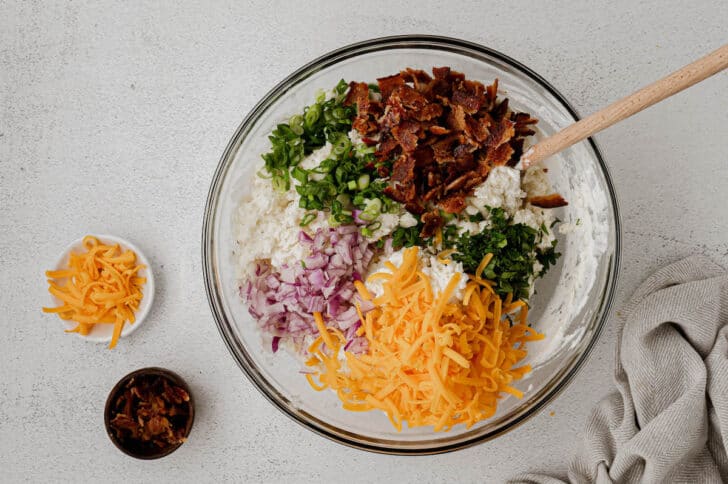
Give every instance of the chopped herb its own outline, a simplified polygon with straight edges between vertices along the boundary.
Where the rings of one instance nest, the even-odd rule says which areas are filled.
[[[531,278],[540,276],[554,263],[559,255],[555,251],[555,240],[552,247],[545,251],[538,250],[539,231],[524,224],[510,224],[502,208],[490,209],[490,227],[475,235],[465,233],[457,238],[444,236],[448,246],[455,248],[457,252],[452,255],[453,259],[462,263],[465,273],[474,274],[485,254],[492,253],[494,258],[483,271],[482,277],[494,281],[494,290],[503,297],[512,292],[514,299],[528,299]],[[536,259],[545,267],[540,274],[534,274],[533,266]]]
[[[304,227],[308,225],[316,218],[316,214],[314,213],[308,212],[302,219],[299,225],[302,227]]]
[[[552,243],[552,247],[547,250],[543,251],[539,251],[535,254],[538,261],[543,267],[543,268],[539,274],[535,275],[539,277],[543,276],[547,272],[549,268],[556,264],[557,259],[562,255],[555,250],[557,243],[556,239]]]
[[[424,240],[419,236],[423,225],[419,222],[418,225],[411,227],[397,227],[392,233],[392,246],[395,251],[403,247],[411,247],[415,245],[424,245]]]

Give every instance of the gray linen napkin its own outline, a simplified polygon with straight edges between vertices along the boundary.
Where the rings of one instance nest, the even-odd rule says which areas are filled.
[[[568,472],[569,481],[578,483],[591,482],[663,482],[718,483],[728,479],[728,458],[725,453],[728,439],[728,276],[721,268],[703,256],[692,256],[661,269],[642,284],[625,310],[619,329],[615,376],[617,390],[603,399],[594,410],[586,425],[584,442],[570,464]],[[560,479],[540,474],[522,474],[510,482],[559,483]]]

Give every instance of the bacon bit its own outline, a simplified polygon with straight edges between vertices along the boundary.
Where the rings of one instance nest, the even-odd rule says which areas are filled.
[[[418,215],[424,214],[425,210],[425,209],[421,203],[417,202],[409,202],[405,203],[405,209],[411,213]],[[386,195],[386,190],[385,193]]]
[[[413,118],[419,121],[430,121],[441,116],[443,114],[444,110],[443,106],[438,104],[427,104],[420,110],[412,113]]]
[[[428,100],[423,95],[419,93],[411,87],[404,85],[396,88],[390,97],[398,97],[403,105],[407,108],[417,111],[422,109],[428,104]]]
[[[448,67],[433,67],[432,71],[436,79],[441,79],[446,80],[450,72],[450,68]]]
[[[390,185],[385,190],[386,195],[419,213],[431,211],[437,207],[451,213],[459,213],[464,207],[466,198],[474,187],[483,181],[493,166],[504,165],[515,166],[523,151],[524,138],[534,133],[532,127],[537,121],[528,114],[510,111],[507,99],[497,100],[498,80],[488,87],[477,81],[466,80],[464,75],[447,67],[434,67],[432,71],[434,78],[423,71],[407,68],[400,73],[377,79],[383,102],[379,106],[368,98],[368,85],[353,83],[346,102],[358,104],[358,117],[352,126],[366,136],[378,131],[380,141],[376,155],[380,162],[392,161],[392,177]],[[425,232],[433,232],[435,228],[432,221]]]
[[[461,193],[454,193],[442,199],[440,203],[441,207],[448,213],[460,213],[464,209],[466,205],[465,200],[465,194]]]
[[[109,426],[119,441],[126,447],[141,451],[147,452],[172,446],[177,446],[185,442],[192,411],[189,395],[186,390],[170,381],[166,376],[154,374],[142,374],[133,377],[112,397]]]
[[[389,133],[383,133],[376,155],[379,160],[382,161],[387,159],[396,157],[401,151],[398,141]]]
[[[506,165],[510,167],[515,167],[518,163],[523,155],[523,151],[524,139],[519,139],[510,143],[511,148],[513,149],[513,153],[508,161]]]
[[[457,131],[464,131],[467,127],[465,116],[465,111],[463,107],[459,105],[455,105],[457,106],[452,106],[451,111],[447,118],[447,124],[452,130]]]
[[[432,237],[437,229],[441,226],[443,221],[437,210],[433,210],[422,215],[421,219],[423,223],[423,227],[420,236],[424,238]]]
[[[384,114],[380,121],[380,127],[390,129],[399,124],[405,113],[405,110],[400,101],[399,98],[390,98],[387,103],[384,109]]]
[[[359,83],[352,81],[349,85],[350,88],[344,101],[344,105],[351,105],[355,104],[357,107],[357,116],[353,122],[352,127],[364,135],[372,134],[378,132],[378,125],[377,118],[382,114],[382,107],[380,103],[369,100],[369,87],[366,83],[360,82]]]
[[[366,117],[361,116],[357,116],[352,123],[352,127],[362,134],[371,134],[376,133],[378,128],[376,122],[371,120]]]
[[[503,144],[498,147],[488,152],[486,159],[485,165],[489,168],[493,166],[502,166],[506,165],[512,157],[514,150],[509,144]]]
[[[486,141],[487,147],[492,149],[496,148],[509,141],[515,134],[515,124],[511,121],[507,119],[502,119],[491,127],[490,133]]]
[[[465,111],[469,114],[476,114],[484,101],[484,87],[481,83],[465,80],[453,90],[452,101],[454,104],[462,106]]]
[[[468,115],[465,119],[466,126],[465,131],[469,137],[475,139],[478,143],[482,143],[486,141],[489,135],[491,120],[486,117],[481,118],[477,120]]]
[[[405,85],[405,80],[400,74],[396,74],[390,76],[377,79],[377,81],[383,101],[385,101],[389,98],[391,94],[397,87]]]
[[[529,202],[534,206],[542,208],[555,208],[565,206],[569,204],[560,194],[554,193],[549,195],[541,196],[535,196],[528,199]]]
[[[463,187],[467,181],[470,175],[468,173],[457,178],[449,183],[445,188],[445,193],[455,190],[457,190]]]
[[[429,83],[432,79],[425,71],[417,69],[408,68],[399,74],[406,82],[412,82],[415,84]]]
[[[440,126],[430,126],[428,129],[432,134],[437,135],[444,135],[449,134],[452,132],[448,129]]]
[[[459,138],[458,135],[450,135],[450,136],[443,138],[432,144],[432,148],[435,160],[439,163],[446,163],[455,160],[454,149]]]
[[[403,150],[407,153],[413,152],[417,148],[418,138],[418,134],[421,130],[421,124],[411,121],[404,121],[392,129],[392,133],[394,137],[399,143]]]

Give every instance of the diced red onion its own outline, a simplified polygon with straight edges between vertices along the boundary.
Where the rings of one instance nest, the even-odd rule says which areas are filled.
[[[361,325],[355,305],[358,301],[363,313],[373,309],[373,304],[360,299],[352,283],[356,280],[361,280],[373,256],[373,252],[356,225],[346,225],[331,229],[320,229],[312,236],[302,231],[298,234],[298,242],[309,250],[309,255],[302,261],[294,261],[275,270],[268,262],[260,261],[256,264],[255,276],[240,286],[240,294],[249,306],[249,312],[257,321],[260,329],[273,336],[271,349],[276,352],[281,340],[292,340],[296,347],[302,348],[307,338],[319,336],[312,312],[322,312],[327,325],[341,330],[346,335],[346,350],[359,353],[366,351],[366,339],[356,335],[356,329]]]

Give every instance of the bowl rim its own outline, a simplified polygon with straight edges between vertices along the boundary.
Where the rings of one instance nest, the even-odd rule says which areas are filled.
[[[207,198],[201,235],[202,269],[208,302],[220,334],[233,358],[246,376],[261,394],[285,415],[304,427],[328,439],[346,446],[377,453],[395,455],[428,455],[444,453],[467,448],[493,439],[519,426],[540,411],[567,387],[584,364],[602,333],[615,297],[621,256],[622,230],[617,197],[609,170],[593,137],[583,140],[590,145],[603,175],[609,196],[614,226],[614,251],[608,262],[606,281],[601,297],[601,304],[597,309],[596,323],[593,332],[582,353],[575,356],[569,365],[558,373],[552,386],[536,401],[496,429],[457,442],[413,448],[398,448],[377,443],[372,439],[366,441],[351,439],[322,427],[317,422],[315,417],[304,418],[299,414],[293,413],[266,388],[267,382],[261,381],[252,368],[246,353],[242,360],[235,351],[229,332],[225,327],[227,321],[216,286],[216,271],[212,253],[207,247],[213,247],[216,210],[218,200],[216,194],[227,170],[226,162],[236,149],[241,135],[268,105],[282,95],[290,83],[305,74],[314,72],[319,65],[335,59],[340,61],[355,55],[393,48],[449,48],[469,50],[492,57],[518,71],[538,84],[557,100],[576,122],[580,119],[578,112],[555,87],[534,71],[518,61],[496,50],[470,41],[444,36],[414,34],[380,37],[353,43],[331,51],[305,64],[286,77],[261,98],[244,118],[229,141],[214,172]]]
[[[111,420],[110,414],[113,398],[118,394],[121,387],[134,377],[142,375],[145,376],[152,375],[161,376],[168,379],[174,384],[184,389],[189,396],[189,402],[190,414],[185,427],[185,439],[189,436],[194,423],[195,413],[194,397],[186,381],[178,374],[170,370],[159,367],[144,367],[131,372],[120,378],[108,394],[104,409],[104,423],[107,435],[114,445],[123,453],[137,459],[144,460],[152,460],[164,457],[172,453],[185,443],[183,442],[167,447],[158,453],[154,454],[142,454],[136,453],[124,446],[115,435],[110,426]]]

